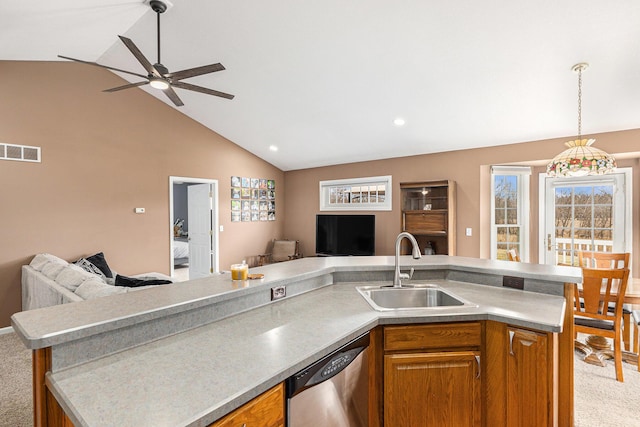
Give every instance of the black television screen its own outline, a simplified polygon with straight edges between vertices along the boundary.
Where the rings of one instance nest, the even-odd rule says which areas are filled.
[[[339,256],[360,255],[371,256],[375,254],[375,215],[317,215],[316,226],[316,254],[323,256]]]

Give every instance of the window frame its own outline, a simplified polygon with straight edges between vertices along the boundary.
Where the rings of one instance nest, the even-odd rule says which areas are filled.
[[[392,175],[381,176],[319,181],[319,211],[392,211]],[[380,202],[359,202],[351,201],[344,203],[331,202],[331,189],[360,187],[364,186],[369,187],[374,186],[384,186],[384,201]],[[356,194],[351,191],[347,191],[348,194]],[[358,193],[362,194],[362,190]]]
[[[526,215],[530,210],[530,185],[531,167],[527,166],[507,166],[493,165],[491,168],[491,202],[490,206],[491,210],[490,218],[491,232],[491,240],[490,255],[491,259],[498,259],[497,237],[499,228],[519,228],[520,233],[519,248],[520,261],[529,262],[530,256],[530,238],[529,234],[530,226],[530,215]],[[516,211],[517,219],[516,224],[496,224],[495,188],[497,176],[516,176]]]

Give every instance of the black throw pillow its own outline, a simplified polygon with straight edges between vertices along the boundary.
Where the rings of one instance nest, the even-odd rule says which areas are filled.
[[[159,285],[170,284],[173,282],[169,280],[157,279],[142,279],[124,276],[116,274],[115,282],[115,286],[132,287],[137,287],[151,285]]]
[[[101,252],[86,258],[89,261],[94,265],[108,278],[113,278],[113,274],[105,259],[103,252]]]

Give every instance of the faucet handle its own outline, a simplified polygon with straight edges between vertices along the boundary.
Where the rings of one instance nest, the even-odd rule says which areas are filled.
[[[404,279],[411,280],[412,277],[414,273],[414,268],[411,268],[409,273],[400,273],[399,277],[401,278],[399,279]]]

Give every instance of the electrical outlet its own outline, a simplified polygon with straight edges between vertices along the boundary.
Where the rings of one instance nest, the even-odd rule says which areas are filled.
[[[523,290],[524,288],[524,278],[519,277],[507,276],[503,276],[503,287],[513,288],[516,289]]]
[[[285,297],[286,295],[286,287],[284,286],[280,286],[272,288],[271,289],[271,300],[277,300]]]

